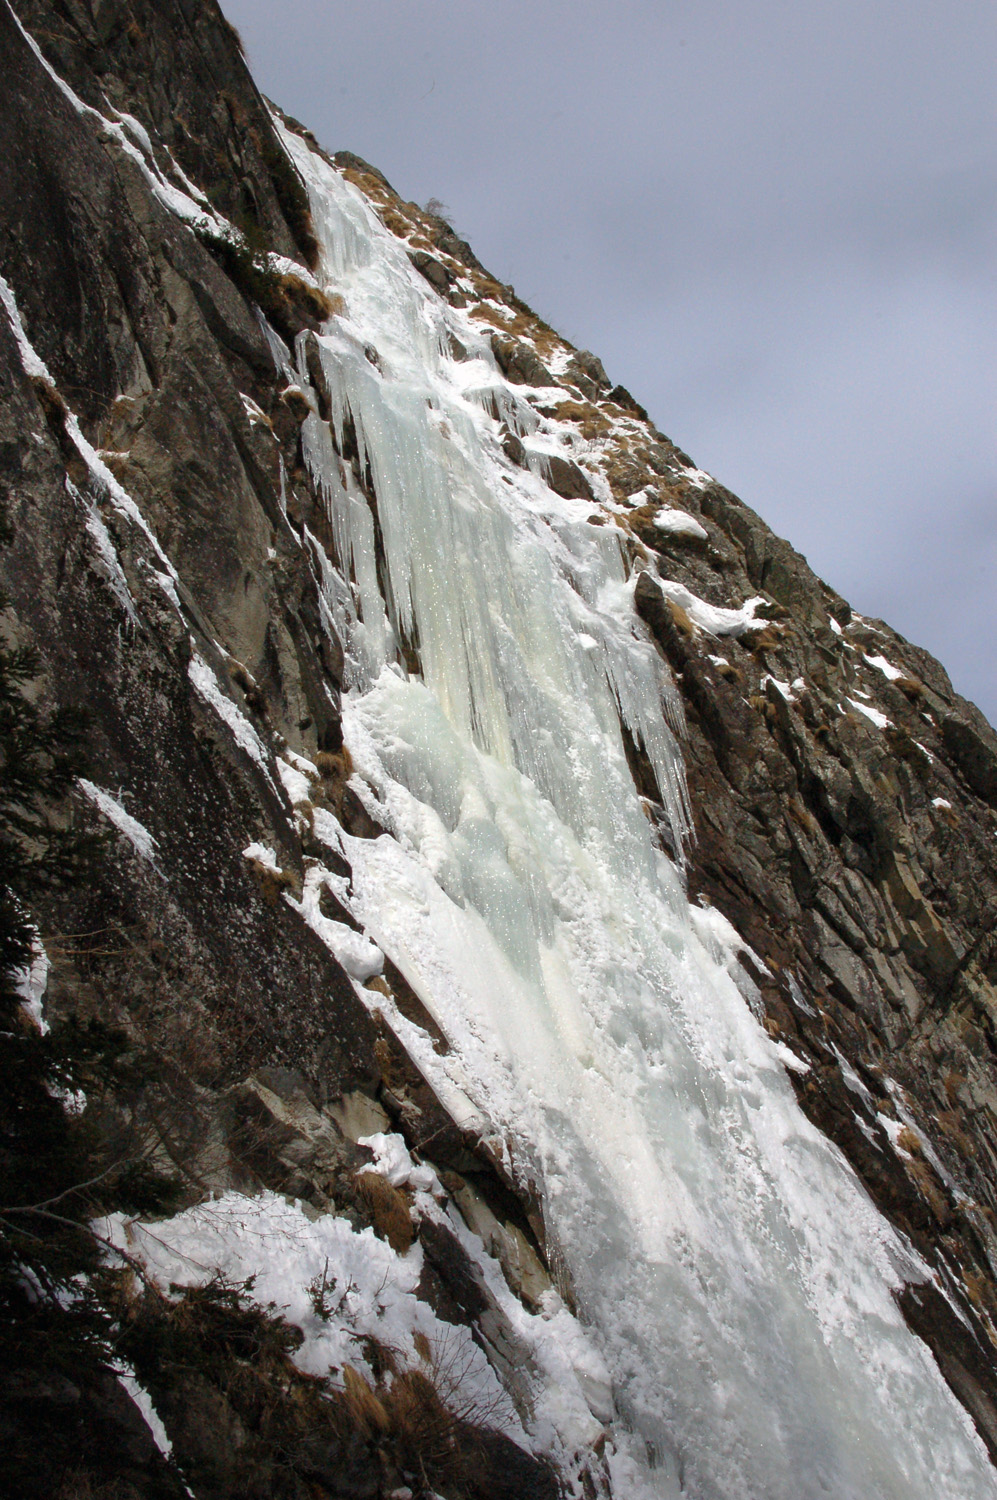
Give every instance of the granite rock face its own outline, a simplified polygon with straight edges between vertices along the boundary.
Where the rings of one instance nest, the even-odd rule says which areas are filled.
[[[310,277],[316,250],[304,191],[218,6],[186,0],[20,0],[0,6],[0,268],[20,317],[0,315],[0,477],[14,540],[0,552],[9,634],[40,651],[42,697],[88,711],[91,782],[118,810],[88,886],[52,898],[36,916],[52,965],[46,1003],[52,1014],[113,1019],[156,1061],[142,1096],[108,1105],[110,1128],[126,1114],[148,1121],[159,1157],[180,1166],[191,1203],[206,1191],[270,1189],[381,1230],[376,1210],[355,1184],[371,1153],[357,1141],[390,1128],[434,1163],[461,1218],[490,1245],[517,1297],[533,1308],[554,1283],[571,1299],[531,1186],[509,1176],[500,1151],[454,1124],[376,1008],[379,993],[445,1050],[447,1042],[390,962],[376,976],[348,973],[297,905],[318,855],[306,808],[329,807],[356,838],[382,833],[342,751],[343,648],[323,607],[317,542],[331,546],[329,517],[302,460],[300,422],[324,398],[318,361],[309,391],[287,385],[260,309],[285,340],[319,325],[335,305]],[[804,1111],[841,1149],[884,1214],[908,1237],[937,1279],[905,1290],[900,1304],[997,1455],[997,735],[936,662],[877,620],[862,619],[755,515],[662,434],[591,353],[571,349],[487,272],[444,222],[402,201],[376,170],[344,151],[334,164],[363,191],[434,292],[489,327],[496,366],[545,415],[577,433],[575,457],[547,456],[545,478],[559,496],[587,504],[592,524],[616,526],[635,581],[634,605],[673,673],[686,711],[683,744],[695,829],[685,869],[689,890],[728,917],[746,944],[742,963],[764,1026],[797,1056],[791,1075]],[[464,1246],[437,1222],[414,1220],[427,1260],[421,1294],[443,1317],[469,1326],[514,1386],[518,1338]],[[189,1381],[161,1395],[196,1494],[230,1493],[209,1478],[247,1438],[224,1398]],[[320,1482],[302,1469],[297,1493],[382,1494],[392,1481],[373,1437]],[[492,1435],[490,1494],[553,1494],[548,1469]],[[667,846],[662,797],[640,746],[630,744],[631,769],[650,821]],[[81,789],[72,816],[107,828],[107,803]],[[285,771],[299,755],[313,768],[303,801]],[[328,886],[322,914],[349,932],[351,919]],[[529,446],[505,429],[509,464],[527,464]],[[596,1442],[585,1484],[606,1486]],[[347,438],[340,456],[370,488]],[[217,215],[239,229],[238,244],[218,236]],[[221,1401],[208,1444],[202,1413]]]

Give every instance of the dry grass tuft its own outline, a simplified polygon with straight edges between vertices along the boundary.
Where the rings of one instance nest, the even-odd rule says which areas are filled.
[[[61,426],[68,416],[68,408],[64,398],[53,383],[45,376],[36,374],[30,377],[30,382],[40,403],[44,410],[47,418]]]
[[[694,639],[696,632],[696,628],[691,618],[685,608],[673,600],[665,598],[665,603],[675,627],[680,634],[688,639]]]
[[[394,207],[378,204],[377,209],[378,214],[385,226],[395,235],[402,238],[407,238],[416,227],[411,219]],[[363,189],[369,195],[369,191],[364,184]]]
[[[745,644],[752,653],[758,654],[777,649],[781,644],[780,634],[774,629],[766,627],[759,630],[749,631],[742,638]]]
[[[298,892],[299,884],[293,873],[280,869],[274,869],[252,856],[248,863],[265,901],[270,907],[275,907],[285,891]]]
[[[810,837],[816,836],[819,831],[819,825],[815,817],[798,798],[792,797],[787,804],[787,811],[795,823]]]
[[[309,415],[313,414],[312,404],[302,387],[295,385],[290,385],[280,392],[280,400],[297,423],[303,423]]]
[[[571,422],[577,424],[583,437],[590,441],[607,435],[611,430],[611,424],[592,403],[585,401],[577,401],[569,399],[554,406],[549,414],[557,420]]]
[[[944,1076],[942,1083],[949,1102],[954,1105],[961,1102],[961,1094],[967,1083],[967,1079],[965,1074],[951,1068]]]
[[[292,305],[302,309],[315,321],[326,322],[337,309],[332,298],[320,289],[292,273],[287,271],[278,278],[278,289]]]
[[[718,676],[724,679],[736,682],[742,681],[742,674],[739,668],[734,664],[727,662],[715,664],[715,670]]]
[[[500,332],[520,338],[532,339],[535,333],[534,320],[519,312],[510,312],[508,316],[504,310],[480,303],[470,309],[469,316],[477,321],[485,322]]]
[[[392,1422],[384,1406],[364,1378],[351,1366],[345,1364],[342,1371],[344,1383],[343,1401],[354,1424],[368,1436],[378,1432],[384,1434],[391,1430]]]
[[[415,1238],[415,1231],[404,1196],[386,1178],[376,1171],[367,1170],[359,1172],[355,1178],[358,1196],[368,1209],[376,1232],[381,1235],[397,1253],[403,1253],[409,1249]]]
[[[926,1201],[939,1225],[944,1228],[951,1222],[952,1214],[950,1205],[940,1182],[931,1167],[920,1156],[904,1161],[905,1170],[917,1187],[921,1195]]]
[[[352,775],[354,767],[349,751],[344,744],[337,752],[319,751],[314,762],[320,775],[324,780],[339,781],[345,781]]]
[[[433,1354],[432,1347],[428,1338],[421,1330],[416,1330],[413,1334],[413,1343],[420,1358],[427,1364],[432,1364],[433,1358]]]
[[[432,1380],[420,1371],[407,1371],[396,1378],[385,1398],[395,1439],[403,1458],[422,1467],[423,1472],[432,1472],[436,1486],[451,1484],[462,1478],[463,1457],[458,1446],[455,1420],[445,1407]]]
[[[935,1117],[939,1126],[964,1159],[968,1160],[976,1155],[976,1146],[974,1142],[964,1129],[961,1115],[955,1111],[941,1111]]]

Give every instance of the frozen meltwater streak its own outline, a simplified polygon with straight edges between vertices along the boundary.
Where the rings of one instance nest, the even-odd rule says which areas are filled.
[[[345,637],[351,685],[343,720],[353,761],[395,837],[348,841],[358,913],[446,1031],[453,1051],[418,1057],[444,1098],[469,1098],[542,1182],[546,1216],[611,1367],[620,1419],[611,1448],[617,1500],[695,1496],[699,1500],[994,1500],[997,1484],[981,1443],[924,1346],[905,1329],[891,1290],[925,1273],[869,1201],[844,1161],[800,1113],[776,1051],[738,990],[729,931],[717,914],[689,908],[675,867],[655,846],[627,767],[619,721],[647,748],[677,840],[688,831],[681,761],[661,708],[678,724],[672,686],[635,619],[616,530],[586,524],[586,506],[556,498],[535,475],[503,464],[494,410],[526,432],[537,417],[501,380],[479,328],[432,293],[358,191],[293,135],[283,137],[309,187],[325,283],[346,301],[316,342],[337,445],[317,416],[305,423],[306,456],[324,491],[344,581],[324,559],[326,603]],[[376,514],[337,453],[353,442],[376,498]],[[302,382],[310,369],[305,335],[297,351]],[[415,648],[421,677],[396,664]],[[453,333],[468,357],[451,358]]]

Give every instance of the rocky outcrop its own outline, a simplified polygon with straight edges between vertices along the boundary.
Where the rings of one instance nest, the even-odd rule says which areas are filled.
[[[277,1193],[425,1257],[418,1295],[442,1320],[470,1329],[520,1408],[528,1404],[529,1353],[495,1286],[458,1231],[465,1225],[527,1311],[572,1295],[535,1190],[496,1143],[453,1120],[383,1014],[401,1015],[445,1054],[448,1040],[395,967],[372,951],[335,890],[351,871],[314,832],[324,808],[356,839],[384,831],[341,745],[344,652],[322,598],[323,547],[335,553],[330,514],[306,471],[299,428],[310,411],[329,416],[320,362],[305,346],[309,383],[291,382],[275,343],[319,326],[336,302],[310,275],[316,254],[306,195],[216,4],[18,0],[1,4],[0,270],[11,291],[0,320],[0,466],[12,539],[0,554],[11,637],[33,643],[43,663],[37,693],[88,713],[89,767],[70,815],[108,836],[86,884],[51,894],[36,915],[50,961],[47,1012],[115,1022],[143,1058],[142,1083],[99,1104],[106,1139],[135,1141],[180,1180],[186,1204],[228,1191]],[[486,271],[445,221],[401,200],[377,170],[343,152],[334,165],[364,193],[433,291],[488,330],[495,368],[559,437],[541,448],[506,425],[501,440],[510,465],[532,467],[591,524],[616,527],[633,579],[633,606],[673,672],[685,711],[683,746],[696,834],[685,852],[672,847],[659,789],[641,745],[629,742],[631,769],[658,837],[683,864],[690,893],[724,913],[744,940],[742,984],[771,1035],[785,1043],[801,1107],[844,1153],[884,1213],[909,1238],[933,1279],[905,1289],[900,1304],[997,1455],[997,1085],[997,861],[997,735],[930,657],[879,622],[859,617],[747,508],[666,438],[590,352],[571,349]],[[155,1396],[195,1494],[276,1493],[260,1393],[225,1394],[242,1307],[192,1376],[169,1345]],[[381,1494],[416,1481],[386,1384],[354,1399],[354,1439],[336,1427],[318,1458],[295,1426],[292,1494]],[[551,1494],[556,1487],[546,1464],[464,1418],[446,1428],[460,1472],[432,1471],[441,1494]],[[74,1397],[130,1435],[125,1482],[140,1494],[175,1492],[134,1413],[107,1416],[121,1389]],[[372,1137],[395,1133],[437,1179],[437,1214],[406,1180],[371,1189]],[[377,513],[372,481],[347,430],[337,456]],[[580,1470],[590,1493],[606,1482],[596,1436]],[[273,1380],[293,1380],[278,1336]],[[401,661],[417,670],[418,642],[402,643]]]
[[[957,697],[940,665],[882,624],[857,616],[810,572],[804,561],[719,485],[682,482],[672,493],[709,534],[705,550],[667,532],[652,544],[653,563],[637,585],[636,604],[677,673],[687,710],[686,754],[697,832],[688,870],[691,887],[728,916],[754,952],[753,970],[769,1031],[788,1043],[807,1068],[792,1074],[803,1109],[843,1150],[880,1206],[907,1234],[942,1280],[950,1301],[936,1295],[930,1317],[914,1295],[903,1303],[912,1325],[948,1349],[947,1370],[993,1448],[997,1435],[987,1390],[994,1380],[994,1215],[993,932],[997,908],[994,849],[997,824],[986,778],[997,768],[997,737],[976,708]],[[759,594],[758,628],[718,638],[692,626],[656,584],[658,573],[722,607]]]

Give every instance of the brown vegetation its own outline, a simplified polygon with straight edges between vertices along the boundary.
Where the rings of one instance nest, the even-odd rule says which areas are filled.
[[[268,905],[275,906],[285,891],[296,892],[299,888],[299,882],[293,873],[267,865],[255,857],[249,857],[248,864],[263,896]]]
[[[695,638],[696,628],[691,618],[685,608],[673,600],[666,597],[665,604],[674,625],[680,634],[689,639]]]
[[[369,1212],[376,1232],[398,1253],[403,1253],[409,1249],[415,1238],[415,1231],[405,1198],[384,1176],[374,1170],[364,1170],[357,1174],[355,1181],[358,1196]]]

